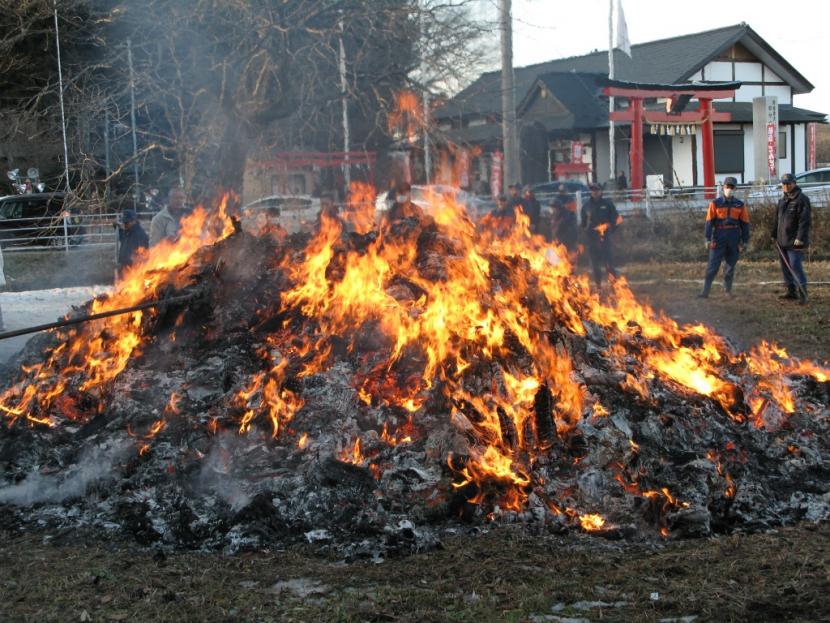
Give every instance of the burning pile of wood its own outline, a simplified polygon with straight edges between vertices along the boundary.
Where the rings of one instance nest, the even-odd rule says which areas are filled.
[[[526,221],[498,234],[474,225],[450,198],[435,196],[429,211],[398,221],[375,223],[372,192],[358,188],[342,222],[323,218],[315,235],[286,237],[278,228],[260,223],[256,232],[236,229],[222,206],[188,216],[179,241],[152,249],[112,294],[91,302],[83,312],[98,313],[160,298],[179,297],[175,304],[107,318],[33,339],[20,359],[20,372],[0,389],[0,460],[4,476],[0,496],[6,528],[34,526],[94,534],[123,531],[141,543],[228,549],[307,540],[356,556],[429,548],[464,522],[522,522],[537,530],[598,532],[606,536],[673,537],[767,527],[801,519],[824,520],[830,516],[828,368],[789,357],[782,348],[765,343],[743,354],[703,326],[681,326],[636,301],[622,279],[607,298],[598,296],[555,247],[529,235]]]

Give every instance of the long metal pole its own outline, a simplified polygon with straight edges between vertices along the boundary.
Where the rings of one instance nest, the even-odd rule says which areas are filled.
[[[342,16],[339,22],[340,35],[339,36],[339,68],[341,92],[343,133],[344,139],[344,158],[343,167],[345,184],[348,188],[351,179],[350,162],[349,154],[350,150],[350,132],[348,112],[346,63],[344,42],[343,41],[344,25]]]
[[[516,124],[515,86],[512,54],[512,29],[511,0],[501,0],[500,9],[501,50],[502,126],[504,153],[504,163],[503,190],[507,193],[507,186],[519,182],[519,151]]]
[[[613,18],[613,14],[614,0],[609,0],[609,48],[608,52],[609,66],[609,79],[613,80],[615,76],[613,36],[614,29]],[[609,119],[609,180],[616,180],[615,129],[615,122]],[[615,100],[614,96],[609,96],[609,113],[613,113],[615,104]]]
[[[136,121],[135,106],[135,87],[133,61],[131,47],[131,39],[127,37],[127,44],[129,75],[131,110],[131,125],[133,148],[133,160],[134,180],[135,186],[133,192],[134,196],[137,202],[139,190],[139,175],[137,151]]]
[[[62,72],[61,53],[59,27],[57,7],[55,3],[54,13],[54,17],[56,37],[57,61],[59,80],[59,95],[64,156],[64,170],[66,191],[71,193],[69,174],[68,151],[65,116],[64,95]]]
[[[91,315],[68,319],[0,333],[0,340],[15,337],[22,335],[73,325],[105,318],[168,304],[180,303],[188,301],[196,297],[196,294],[189,294],[171,298],[146,302],[129,307],[112,310]]]

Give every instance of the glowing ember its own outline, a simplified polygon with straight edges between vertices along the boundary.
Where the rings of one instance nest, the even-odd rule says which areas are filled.
[[[589,532],[601,530],[606,525],[606,521],[600,514],[583,514],[579,516],[580,524],[583,530]]]

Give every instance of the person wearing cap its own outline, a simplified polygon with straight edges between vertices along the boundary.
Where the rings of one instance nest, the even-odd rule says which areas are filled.
[[[527,184],[523,190],[522,208],[524,212],[528,217],[530,221],[530,232],[533,234],[541,234],[540,226],[541,210],[541,204],[535,196],[533,189]]]
[[[615,205],[612,201],[602,196],[602,188],[596,183],[589,184],[590,197],[583,205],[581,211],[581,220],[582,226],[586,233],[588,250],[592,268],[594,281],[599,289],[602,285],[603,273],[616,277],[617,273],[613,259],[612,235],[621,220]]]
[[[803,268],[803,252],[808,247],[811,224],[811,202],[798,186],[793,174],[785,174],[780,178],[783,194],[778,203],[771,230],[771,238],[778,249],[779,260],[787,290],[780,298],[798,300],[802,305],[807,303],[807,278]]]
[[[145,249],[149,247],[149,239],[147,234],[138,221],[137,213],[134,209],[128,208],[123,210],[120,223],[118,225],[118,238],[119,242],[118,259],[118,275],[122,276],[126,269],[134,263],[138,249]]]
[[[725,177],[723,184],[723,194],[709,204],[704,231],[706,248],[708,252],[708,263],[705,275],[704,286],[698,298],[708,298],[712,284],[720,268],[722,262],[725,262],[724,277],[724,286],[727,296],[731,296],[735,268],[741,252],[749,241],[750,228],[748,207],[734,195],[737,184],[736,177]]]

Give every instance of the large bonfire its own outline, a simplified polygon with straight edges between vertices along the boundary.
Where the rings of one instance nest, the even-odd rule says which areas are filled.
[[[356,185],[343,220],[322,219],[315,234],[290,236],[267,222],[245,230],[226,214],[225,204],[187,216],[179,240],[157,246],[142,258],[113,292],[89,303],[85,312],[97,313],[190,292],[190,302],[98,320],[33,340],[22,356],[20,371],[0,394],[0,410],[5,416],[0,449],[6,482],[0,493],[9,524],[128,531],[142,542],[229,547],[295,539],[352,544],[425,547],[458,522],[518,521],[553,530],[573,529],[619,535],[692,535],[830,517],[830,472],[826,464],[829,370],[766,342],[740,353],[704,325],[682,326],[636,301],[623,278],[602,298],[573,268],[562,248],[530,234],[524,217],[507,230],[475,224],[449,196],[432,196],[430,209],[414,219],[375,222],[373,190]]]

